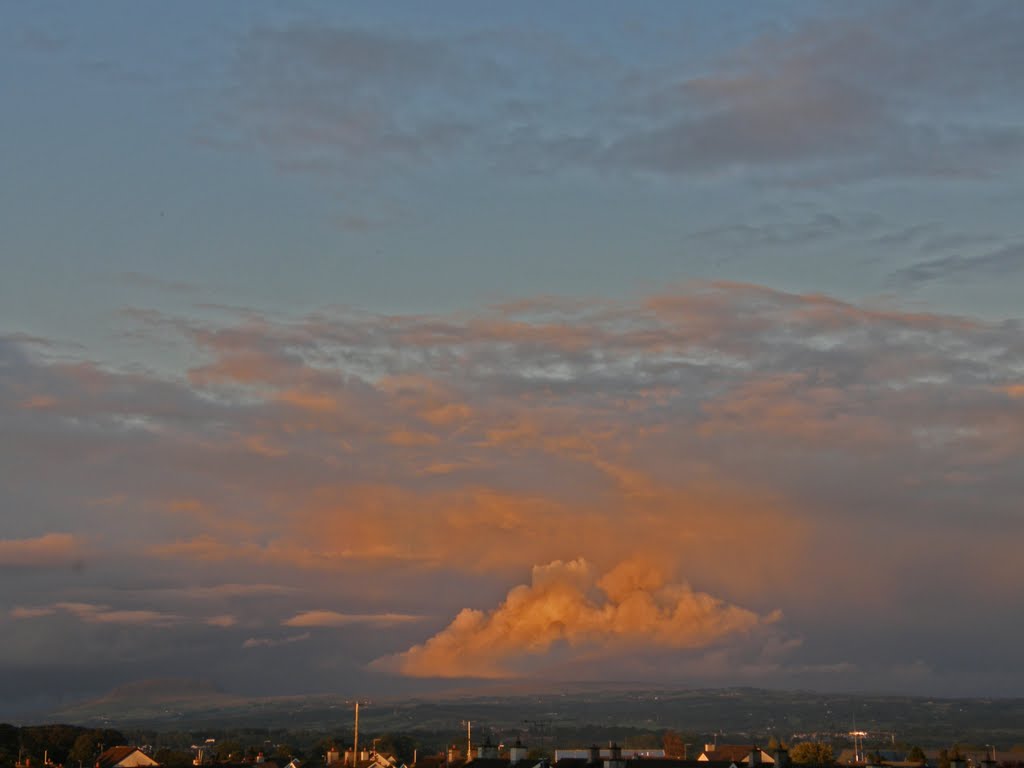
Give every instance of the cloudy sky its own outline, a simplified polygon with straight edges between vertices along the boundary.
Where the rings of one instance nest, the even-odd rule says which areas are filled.
[[[0,712],[45,707],[148,677],[203,677],[232,692],[386,694],[495,681],[620,680],[698,686],[732,684],[937,694],[1009,694],[1024,685],[1024,516],[1024,4],[1016,2],[774,3],[267,4],[11,3],[0,26],[0,658]]]

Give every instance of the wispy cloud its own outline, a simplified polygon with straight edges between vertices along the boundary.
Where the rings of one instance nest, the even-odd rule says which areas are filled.
[[[259,638],[255,637],[246,639],[242,645],[242,649],[266,648],[270,648],[288,645],[308,640],[311,636],[308,632],[302,634],[289,636],[281,638]]]
[[[236,616],[226,614],[203,618],[190,618],[183,615],[147,608],[116,608],[107,604],[63,601],[46,605],[30,606],[17,606],[9,612],[10,618],[24,620],[55,616],[60,614],[69,615],[84,623],[165,627],[195,623],[227,628],[238,623]]]
[[[938,281],[960,281],[984,278],[1005,278],[1024,273],[1024,245],[1020,243],[975,255],[963,255],[959,254],[933,259],[921,261],[895,271],[890,275],[890,280],[895,286],[904,288],[915,287]]]
[[[991,2],[979,8],[939,5],[940,13],[895,6],[867,6],[838,14],[800,19],[786,31],[770,31],[690,68],[640,67],[578,49],[570,39],[551,40],[510,28],[441,38],[349,26],[295,24],[254,28],[239,41],[233,84],[224,97],[235,104],[231,117],[210,127],[211,143],[256,142],[279,151],[284,166],[309,172],[358,167],[369,157],[380,163],[428,165],[440,158],[476,153],[514,169],[586,167],[667,174],[765,173],[795,182],[820,184],[883,176],[970,178],[999,173],[1020,158],[1024,133],[999,116],[998,101],[1013,102],[1016,84],[1010,74],[1022,63],[1017,47],[1024,20],[1015,4]],[[567,74],[573,88],[540,74],[552,68]],[[951,92],[964,108],[953,114],[948,107]]]
[[[85,554],[85,548],[80,538],[68,533],[48,533],[38,537],[23,539],[8,539],[0,540],[0,567],[65,567],[82,559]],[[24,401],[18,405],[24,407]]]
[[[17,606],[10,610],[9,615],[15,619],[29,619],[52,615],[56,612],[56,608],[48,606],[35,606],[31,607]]]
[[[240,41],[233,69],[235,83],[225,96],[236,105],[231,114],[244,122],[220,121],[210,135],[230,135],[267,145],[279,152],[284,167],[306,171],[335,167],[356,167],[368,155],[380,162],[389,157],[425,161],[431,152],[451,147],[469,134],[471,128],[458,116],[465,113],[465,103],[454,97],[466,76],[465,62],[453,54],[451,41],[386,32],[375,29],[294,23],[286,26],[261,26],[253,29]],[[430,109],[447,103],[449,110]]]
[[[201,293],[202,287],[196,284],[183,281],[164,278],[137,271],[127,271],[119,274],[120,279],[131,286],[142,289],[172,294],[184,295]]]
[[[59,602],[47,607],[52,611],[58,610],[70,613],[86,624],[113,624],[134,625],[148,627],[164,627],[181,623],[182,617],[178,615],[157,610],[141,609],[114,608],[108,605],[74,602]]]
[[[293,594],[297,588],[285,585],[261,583],[226,583],[207,586],[200,586],[167,590],[179,596],[201,600],[217,600],[243,598],[255,598]]]
[[[284,626],[299,627],[335,627],[353,625],[365,625],[385,627],[420,621],[425,617],[415,615],[398,613],[352,614],[344,613],[328,610],[309,610],[301,612],[282,622]]]

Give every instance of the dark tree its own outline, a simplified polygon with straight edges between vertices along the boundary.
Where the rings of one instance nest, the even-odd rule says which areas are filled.
[[[662,738],[662,743],[666,757],[680,759],[684,758],[686,750],[684,738],[677,732],[673,730],[666,730]]]

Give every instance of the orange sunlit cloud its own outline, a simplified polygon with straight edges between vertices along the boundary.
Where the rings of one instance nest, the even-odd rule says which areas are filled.
[[[557,644],[589,651],[634,651],[646,648],[701,649],[731,636],[780,619],[778,612],[763,616],[691,589],[688,585],[668,583],[658,567],[638,559],[626,561],[597,579],[587,561],[579,559],[567,562],[557,561],[533,569],[531,583],[513,588],[502,603],[490,612],[464,608],[448,627],[426,641],[394,657],[378,660],[377,665],[415,677],[470,677],[501,678],[518,676],[524,660],[545,655]]]

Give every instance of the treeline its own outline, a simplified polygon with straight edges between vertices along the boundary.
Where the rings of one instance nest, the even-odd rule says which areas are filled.
[[[102,748],[127,743],[124,734],[114,729],[93,729],[70,725],[56,724],[18,727],[8,724],[0,724],[0,767],[9,768],[20,762],[30,761],[31,765],[42,766],[45,759],[60,765],[90,767]]]

